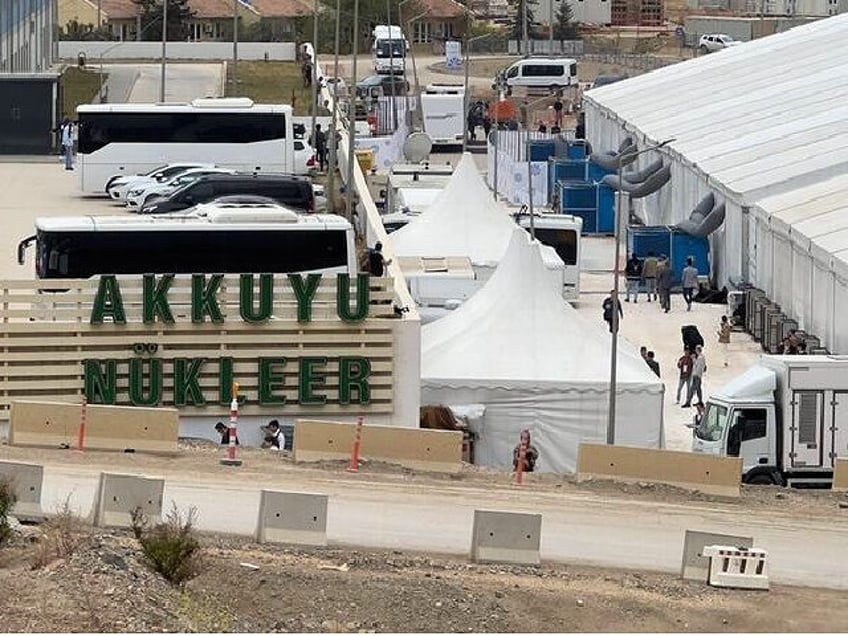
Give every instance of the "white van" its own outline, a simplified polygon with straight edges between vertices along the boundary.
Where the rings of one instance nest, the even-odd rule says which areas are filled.
[[[577,84],[577,63],[575,59],[565,58],[531,57],[516,62],[509,67],[506,72],[506,82],[509,87],[516,87],[547,88],[551,90],[557,90]]]
[[[423,119],[424,130],[430,137],[434,146],[462,144],[465,120],[464,111],[465,90],[463,84],[430,84],[419,97]]]

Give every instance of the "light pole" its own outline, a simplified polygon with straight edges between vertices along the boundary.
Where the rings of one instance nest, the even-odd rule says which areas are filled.
[[[313,15],[313,50],[311,63],[312,73],[311,83],[312,87],[311,96],[312,103],[311,134],[313,150],[317,151],[315,135],[318,104],[318,96],[317,55],[318,25],[318,0],[314,0]]]
[[[233,0],[233,51],[232,74],[232,79],[233,89],[235,89],[237,85],[238,46],[238,0]]]
[[[523,14],[522,20],[523,24],[523,37],[524,53],[523,57],[527,58],[530,55],[529,50],[529,35],[528,12],[527,3],[528,5],[528,0],[522,0]]]
[[[468,136],[468,117],[470,100],[469,87],[469,70],[471,58],[471,42],[487,38],[492,34],[485,34],[471,38],[468,37],[470,20],[466,24],[464,72],[463,115],[463,136],[462,153],[466,151]],[[466,13],[467,17],[470,14]]]
[[[629,162],[640,155],[660,148],[674,141],[677,138],[670,138],[639,151],[626,153],[618,155],[616,172],[618,179],[618,186],[616,195],[614,232],[615,238],[614,277],[611,331],[610,385],[608,418],[606,440],[607,445],[613,445],[615,440],[617,373],[617,357],[619,322],[619,286],[621,221],[622,175],[622,168],[625,158]]]
[[[332,112],[332,116],[330,125],[329,146],[329,163],[327,179],[327,196],[329,208],[328,212],[335,213],[335,204],[336,200],[335,185],[335,174],[337,163],[337,150],[336,139],[338,108],[338,88],[339,76],[338,69],[340,34],[340,0],[336,0],[336,18],[334,40],[334,72]]]
[[[163,11],[162,34],[162,49],[161,72],[160,99],[161,104],[165,102],[166,72],[166,58],[167,36],[167,22],[168,4],[169,0],[163,0]]]
[[[359,8],[359,0],[354,0],[353,34],[352,41],[352,96],[349,101],[348,124],[348,155],[346,201],[346,214],[349,220],[353,220],[353,178],[354,172],[353,163],[355,159],[354,147],[355,141],[356,99],[357,65],[358,30]]]
[[[495,83],[496,92],[495,107],[495,125],[492,132],[493,136],[494,163],[493,170],[493,198],[497,202],[498,184],[498,151],[499,123],[499,104],[501,100],[503,90],[506,85],[506,79],[503,71],[499,71],[496,76]]]

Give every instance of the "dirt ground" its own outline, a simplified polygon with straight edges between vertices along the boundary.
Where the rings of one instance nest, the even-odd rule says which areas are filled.
[[[32,564],[53,531],[43,526],[24,526],[11,545],[0,549],[0,614],[5,632],[151,632],[155,631],[322,632],[785,632],[848,631],[848,611],[844,592],[774,585],[769,592],[723,590],[680,580],[672,574],[626,571],[547,563],[539,567],[479,565],[457,557],[396,551],[371,551],[354,547],[304,548],[257,544],[248,539],[204,533],[201,572],[182,588],[172,587],[146,565],[136,540],[126,531],[94,529],[80,523],[78,545],[72,553],[35,568]],[[688,502],[710,501],[743,508],[789,510],[805,520],[831,514],[848,500],[844,494],[746,486],[740,501],[729,502],[664,486],[602,482],[577,483],[570,475],[532,474],[532,489],[593,493],[614,498]],[[194,472],[199,477],[217,471],[218,448],[209,442],[182,442],[175,457],[88,452],[83,455],[65,450],[0,447],[2,459],[88,466],[120,466],[125,470]],[[388,465],[368,464],[362,477],[376,481],[403,481],[423,485],[457,481],[481,485],[509,483],[511,475],[467,466],[456,476],[419,473]],[[344,461],[302,466],[256,449],[241,450],[249,468],[265,475],[290,471],[329,478],[344,471]]]

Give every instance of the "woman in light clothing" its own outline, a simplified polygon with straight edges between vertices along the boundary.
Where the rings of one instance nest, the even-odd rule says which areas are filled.
[[[687,265],[682,272],[682,286],[683,296],[687,306],[687,311],[691,311],[691,307],[694,295],[698,286],[698,269],[694,266],[692,257],[688,257],[686,261]]]
[[[718,341],[724,366],[728,366],[728,347],[730,342],[731,326],[726,315],[722,315],[719,327],[717,331]]]

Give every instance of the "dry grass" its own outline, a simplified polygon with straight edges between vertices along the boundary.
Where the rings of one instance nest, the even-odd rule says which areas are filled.
[[[35,550],[31,563],[32,569],[37,569],[45,567],[56,560],[66,558],[73,554],[80,546],[89,533],[88,525],[70,510],[69,502],[65,502],[60,512],[46,521],[42,526],[42,535],[35,546]]]
[[[234,97],[248,97],[258,103],[283,103],[292,105],[295,115],[308,115],[311,101],[311,89],[303,86],[300,64],[295,62],[272,62],[255,61],[251,62],[239,62],[237,69],[237,88],[231,82],[227,82],[226,95]]]

